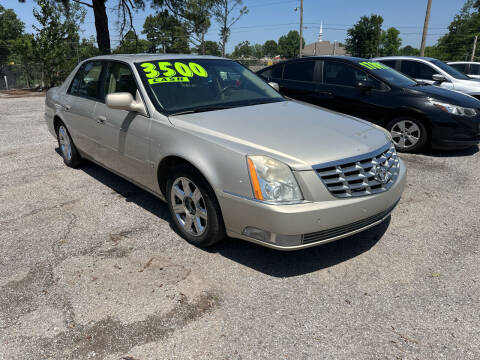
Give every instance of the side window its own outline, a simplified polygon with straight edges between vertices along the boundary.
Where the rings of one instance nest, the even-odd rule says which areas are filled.
[[[398,60],[380,60],[380,62],[394,69],[395,69],[396,61]]]
[[[324,80],[324,83],[334,85],[349,86],[353,87],[360,81],[368,81],[372,82],[375,89],[381,89],[383,85],[379,81],[372,77],[367,73],[361,70],[357,69],[350,65],[345,63],[332,61],[324,61],[324,72],[323,76]]]
[[[271,78],[274,79],[282,79],[283,65],[279,65],[274,67],[271,69]]]
[[[283,74],[283,78],[287,80],[291,80],[309,82],[313,81],[315,65],[315,61],[297,61],[293,62],[286,63]]]
[[[470,64],[470,69],[469,74],[474,75],[480,75],[480,65],[478,64]]]
[[[450,64],[450,66],[459,71],[463,73],[466,73],[467,69],[467,64],[464,64],[460,63],[458,64]],[[470,69],[472,70],[472,65]]]
[[[421,79],[426,80],[432,80],[432,76],[437,73],[433,68],[426,64],[419,62],[406,60],[402,60],[401,71],[406,74],[413,78]]]
[[[105,83],[105,96],[110,93],[125,92],[131,93],[134,99],[136,96],[137,87],[135,79],[133,74],[128,66],[124,64],[114,62],[116,63],[111,63]]]
[[[271,73],[272,69],[270,68],[267,69],[262,71],[258,73],[259,76],[266,80],[267,80],[271,77]]]
[[[100,77],[102,70],[103,65],[102,62],[88,62],[79,70],[74,79],[71,86],[70,90],[70,94],[80,96],[94,98],[99,98],[99,89]]]

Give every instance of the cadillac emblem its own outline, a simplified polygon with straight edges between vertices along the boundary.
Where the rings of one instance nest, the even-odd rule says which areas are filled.
[[[375,179],[383,184],[386,184],[390,179],[390,175],[387,169],[384,165],[380,164],[377,164],[373,169],[374,177]]]

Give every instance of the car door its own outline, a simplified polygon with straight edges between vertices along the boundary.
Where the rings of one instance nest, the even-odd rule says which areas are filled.
[[[327,94],[318,98],[323,100],[320,105],[333,110],[376,122],[378,120],[382,118],[383,109],[379,104],[383,103],[382,98],[384,98],[387,87],[368,73],[348,63],[342,61],[328,60],[323,60],[323,73],[322,80],[319,84],[318,89],[319,94]],[[369,90],[357,87],[358,82],[368,82],[374,87]]]
[[[100,161],[112,169],[149,188],[152,184],[152,168],[149,164],[149,146],[150,140],[149,136],[150,120],[149,116],[133,112],[109,108],[103,101],[98,103],[95,109],[96,123],[99,142],[99,153]],[[135,100],[137,96],[141,99],[137,83],[131,68],[128,64],[116,61],[109,62],[102,88],[102,97],[104,100],[107,94],[123,92],[129,92]]]
[[[405,74],[413,78],[418,81],[428,83],[434,85],[443,87],[449,89],[453,89],[453,84],[448,80],[449,76],[444,73],[440,73],[436,68],[429,64],[417,61],[411,60],[402,60],[401,63],[400,71]],[[438,83],[433,80],[433,75],[437,75],[435,74],[440,74],[444,76],[446,80],[442,83]]]
[[[282,94],[288,97],[299,100],[315,104],[317,104],[317,99],[318,95],[317,86],[315,82],[317,61],[313,59],[304,59],[306,60],[291,61],[284,64],[283,77],[280,83],[280,90]]]
[[[95,158],[98,138],[97,138],[95,118],[95,107],[100,98],[99,90],[99,86],[104,68],[104,62],[100,61],[89,61],[82,65],[78,71],[69,87],[61,105],[63,106],[65,116],[64,120],[75,144],[79,150]]]

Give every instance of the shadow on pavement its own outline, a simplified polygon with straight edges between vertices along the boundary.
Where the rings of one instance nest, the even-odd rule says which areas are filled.
[[[242,240],[230,238],[211,248],[197,250],[217,253],[227,258],[270,276],[279,277],[292,277],[320,270],[341,263],[357,256],[369,250],[382,238],[390,223],[390,216],[384,221],[375,227],[341,240],[319,246],[291,252],[284,252],[271,249]],[[104,168],[91,162],[87,162],[79,169],[124,197],[127,202],[132,202],[169,223],[174,232],[167,205],[155,196]]]
[[[346,238],[323,245],[296,251],[286,252],[271,249],[242,240],[236,239],[228,239],[206,251],[218,253],[225,257],[270,276],[279,277],[289,277],[301,275],[320,270],[341,263],[357,256],[371,249],[382,237],[388,228],[390,221],[390,216],[380,224],[365,231]]]
[[[465,149],[445,150],[428,149],[421,153],[423,155],[435,157],[458,157],[471,156],[479,152],[479,147],[476,145],[470,147]]]

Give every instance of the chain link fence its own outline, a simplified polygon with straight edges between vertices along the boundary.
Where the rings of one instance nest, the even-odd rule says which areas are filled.
[[[39,88],[43,87],[43,76],[41,64],[11,64],[0,64],[0,90],[29,89]]]

